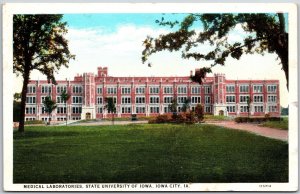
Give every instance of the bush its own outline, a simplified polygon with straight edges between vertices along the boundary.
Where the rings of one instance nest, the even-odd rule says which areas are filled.
[[[203,121],[204,117],[204,113],[203,106],[201,104],[197,104],[197,106],[195,108],[195,116],[197,117],[198,121],[199,122]]]
[[[45,122],[41,120],[33,120],[29,121],[25,121],[25,124],[45,124]]]
[[[167,123],[171,120],[168,115],[164,114],[162,115],[158,115],[155,120],[156,120],[156,123]]]
[[[185,114],[185,119],[186,117],[185,122],[185,123],[192,124],[196,122],[198,118],[197,119],[194,112],[189,112]]]
[[[278,117],[249,117],[251,118],[245,117],[237,117],[233,120],[235,120],[235,122],[240,123],[250,122],[251,123],[259,123],[269,121],[282,121],[282,118]]]

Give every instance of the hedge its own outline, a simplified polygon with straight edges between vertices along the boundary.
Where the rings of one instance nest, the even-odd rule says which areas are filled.
[[[259,123],[269,121],[282,121],[283,119],[279,117],[237,117],[233,120],[235,120],[235,122],[239,123],[252,122]]]

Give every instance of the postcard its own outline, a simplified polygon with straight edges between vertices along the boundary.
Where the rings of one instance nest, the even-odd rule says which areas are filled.
[[[297,5],[289,3],[96,3],[8,3],[3,6],[3,103],[4,116],[3,139],[4,191],[163,191],[296,191],[298,187],[298,116]]]

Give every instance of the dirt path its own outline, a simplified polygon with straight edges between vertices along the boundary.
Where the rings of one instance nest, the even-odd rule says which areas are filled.
[[[256,125],[258,124],[241,123],[237,123],[233,121],[222,121],[218,122],[206,122],[206,124],[210,124],[224,127],[241,130],[250,132],[263,136],[267,137],[284,141],[288,141],[288,130],[274,129],[275,128],[263,127]]]

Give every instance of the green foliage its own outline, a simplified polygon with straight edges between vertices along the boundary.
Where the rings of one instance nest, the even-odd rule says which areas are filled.
[[[195,115],[197,118],[199,122],[203,121],[204,117],[204,110],[202,105],[201,104],[197,104],[195,108]]]
[[[21,93],[14,93],[14,101],[19,101],[21,98]]]
[[[55,108],[56,110],[57,105],[56,107],[56,102],[52,100],[50,96],[46,96],[44,102],[43,100],[44,109],[45,107],[45,112],[48,113],[49,117],[49,122],[50,124],[51,113],[52,113]]]
[[[260,126],[274,128],[279,129],[288,130],[288,118],[285,118],[279,121],[267,121],[261,124]]]
[[[67,32],[66,22],[62,22],[63,15],[55,14],[39,14],[35,15],[25,14],[26,15],[18,14],[13,15],[13,72],[23,77],[23,82],[21,98],[21,107],[19,131],[24,132],[25,107],[27,91],[27,87],[30,77],[30,73],[34,70],[36,70],[47,76],[48,82],[56,83],[54,74],[57,73],[62,66],[68,67],[69,60],[73,59],[76,57],[70,53],[68,46],[68,42],[64,37]]]
[[[237,117],[233,120],[235,120],[235,122],[240,123],[248,122],[253,123],[251,122],[258,123],[269,121],[282,121],[283,119],[279,117],[273,117],[267,116],[269,117]]]
[[[244,54],[264,54],[265,52],[276,53],[282,64],[282,68],[285,73],[288,84],[288,32],[286,32],[285,22],[283,13],[279,13],[275,14],[271,13],[263,14],[265,13],[246,13],[230,14],[226,13],[214,14],[200,14],[194,13],[188,15],[180,22],[166,21],[163,17],[161,21],[156,21],[160,25],[173,27],[177,26],[178,30],[166,34],[162,34],[155,38],[148,36],[144,41],[144,49],[142,52],[142,63],[146,62],[152,54],[166,50],[171,52],[180,50],[182,53],[182,58],[187,59],[191,58],[198,61],[203,60],[211,62],[211,67],[218,65],[225,65],[226,59],[230,57],[238,60]],[[231,42],[227,39],[236,26],[241,26],[248,36],[241,41]],[[203,67],[192,78],[193,81],[197,81],[201,84],[203,79],[207,73],[211,72],[211,68]],[[212,48],[207,52],[199,52],[198,45],[205,45],[209,44]],[[203,23],[204,29],[199,32],[199,27]]]
[[[14,100],[13,103],[13,122],[19,122],[20,120],[21,105],[21,102],[19,101]]]
[[[176,183],[180,182],[185,183],[217,183],[288,182],[288,143],[259,136],[246,132],[203,124],[199,125],[146,124],[144,125],[75,126],[34,126],[26,127],[26,135],[14,133],[13,172],[13,179],[14,183],[96,183]]]
[[[189,97],[187,98],[186,98],[182,107],[182,111],[185,112],[189,111],[190,109],[191,98]]]
[[[32,125],[36,124],[40,125],[41,124],[45,124],[45,122],[41,120],[32,120],[30,121],[25,121],[25,124],[28,125]]]
[[[173,113],[177,113],[177,109],[178,105],[176,98],[177,97],[173,98],[171,104],[168,105],[169,110]]]

